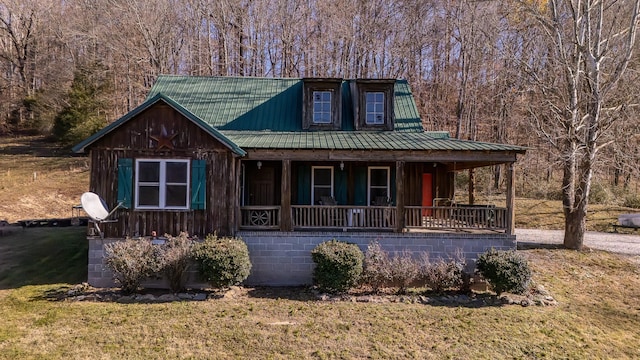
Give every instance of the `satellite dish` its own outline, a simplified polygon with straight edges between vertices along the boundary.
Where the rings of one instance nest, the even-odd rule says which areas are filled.
[[[84,210],[87,214],[92,220],[100,222],[106,219],[110,214],[107,206],[105,202],[102,198],[96,194],[92,192],[86,192],[81,195],[81,203]]]
[[[118,208],[122,207],[122,203],[120,203],[109,213],[108,207],[102,198],[93,192],[86,192],[81,195],[81,201],[82,207],[92,221],[101,238],[103,238],[104,234],[98,224],[113,222],[117,222],[117,220],[108,219]]]

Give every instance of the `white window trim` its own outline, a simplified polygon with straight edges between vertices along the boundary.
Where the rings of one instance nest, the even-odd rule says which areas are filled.
[[[389,199],[391,198],[390,189],[390,167],[388,166],[370,166],[369,168],[368,166],[367,187],[367,204],[371,204],[373,199],[371,199],[371,188],[372,190],[371,181],[371,171],[374,170],[378,170],[383,169],[387,171],[386,192]],[[382,188],[384,187],[378,186],[373,187],[376,188]]]
[[[365,91],[365,124],[370,125],[384,125],[386,121],[385,117],[386,97],[385,92],[381,91]],[[367,99],[367,94],[382,94],[382,101],[381,103],[383,107],[382,112],[375,111],[368,111],[366,106],[370,103]],[[368,121],[368,115],[373,113],[375,119],[377,115],[382,115],[382,122],[375,121],[371,122]],[[380,102],[374,101],[373,104],[379,104]]]
[[[334,97],[333,91],[329,90],[312,90],[312,123],[321,125],[328,124],[333,124],[332,114],[332,110],[333,95]],[[316,112],[315,107],[316,102],[315,97],[316,92],[322,94],[327,92],[330,96],[328,102],[329,106],[328,117],[328,121],[316,121],[316,113],[322,114],[326,113],[324,111]],[[319,101],[319,103],[325,104],[327,101]]]
[[[190,160],[186,159],[168,159],[146,158],[139,158],[141,159],[136,159],[134,193],[135,191],[135,209],[152,210],[188,210],[190,207],[190,191],[191,175]],[[139,188],[140,184],[139,177],[140,172],[139,167],[140,162],[156,162],[160,164],[159,183],[158,182],[159,190],[159,206],[139,206]],[[185,206],[165,206],[166,198],[166,185],[186,185],[186,202]],[[181,162],[186,164],[187,172],[186,183],[166,183],[166,164],[169,162]]]
[[[331,197],[334,197],[334,167],[332,166],[312,166],[311,175],[311,204],[315,204],[316,202],[314,196],[315,190],[315,170],[318,169],[330,169],[331,173],[331,192],[330,190]],[[323,185],[321,186],[325,187],[327,186]]]

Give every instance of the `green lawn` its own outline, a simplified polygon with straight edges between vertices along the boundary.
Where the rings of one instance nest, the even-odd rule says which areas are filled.
[[[628,258],[603,252],[581,252],[543,249],[523,251],[534,269],[534,279],[548,289],[560,303],[554,307],[488,306],[480,307],[442,306],[396,303],[362,303],[318,301],[304,289],[250,289],[243,295],[197,302],[179,302],[159,304],[130,304],[60,301],[48,300],[47,293],[64,290],[86,277],[86,245],[80,228],[46,228],[21,230],[10,236],[1,237],[0,294],[0,359],[87,359],[245,358],[262,359],[308,358],[313,359],[390,359],[551,358],[639,358],[640,354],[640,275],[637,263]]]

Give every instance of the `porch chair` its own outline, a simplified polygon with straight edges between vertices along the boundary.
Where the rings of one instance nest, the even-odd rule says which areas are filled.
[[[327,226],[340,226],[339,222],[340,218],[337,209],[333,208],[327,210]],[[338,204],[334,198],[330,196],[321,196],[320,204],[326,206],[337,206]]]
[[[382,218],[375,222],[380,224],[377,226],[384,227],[388,227],[393,224],[391,216],[392,212],[390,208],[385,208],[383,212]],[[391,207],[391,201],[389,197],[385,196],[376,196],[372,204],[374,206],[380,206]],[[377,212],[378,210],[374,210]]]

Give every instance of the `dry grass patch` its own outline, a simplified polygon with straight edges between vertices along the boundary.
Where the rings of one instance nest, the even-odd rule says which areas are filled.
[[[32,136],[30,137],[0,137],[0,220],[6,220],[10,222],[26,219],[53,218],[66,218],[71,216],[71,207],[79,203],[80,195],[89,188],[89,161],[87,157],[74,157],[69,149],[60,148],[54,143],[47,142],[42,137]]]

